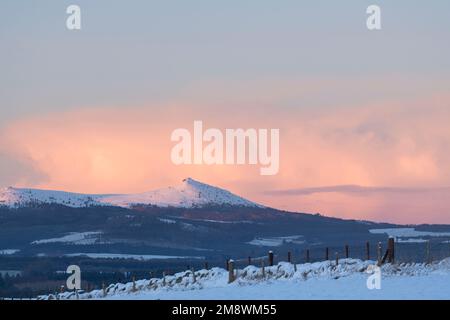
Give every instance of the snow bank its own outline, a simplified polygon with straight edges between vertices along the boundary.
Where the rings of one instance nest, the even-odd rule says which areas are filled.
[[[334,261],[329,261],[294,265],[286,262],[282,262],[275,266],[262,268],[251,266],[236,270],[236,281],[230,284],[228,282],[228,271],[221,268],[204,269],[194,272],[186,271],[163,277],[136,281],[135,283],[117,284],[110,285],[103,290],[96,290],[78,295],[78,299],[159,299],[163,297],[169,299],[216,299],[221,298],[224,292],[228,294],[227,298],[259,299],[257,288],[264,287],[270,294],[264,298],[275,299],[298,298],[298,299],[313,298],[310,294],[316,293],[315,298],[333,298],[339,297],[339,289],[336,294],[323,292],[328,287],[344,286],[340,290],[347,290],[351,296],[353,285],[358,292],[371,291],[365,288],[365,279],[369,276],[366,272],[369,266],[373,265],[375,261],[363,261],[356,259],[342,259],[337,266]],[[383,265],[381,269],[383,279],[401,279],[403,284],[415,288],[418,279],[425,280],[423,284],[432,287],[430,281],[439,282],[438,285],[448,281],[440,292],[450,298],[450,258],[431,264],[412,263],[392,264]],[[74,292],[58,294],[58,299],[76,299]],[[56,299],[54,295],[40,296],[39,299]],[[306,292],[301,290],[307,283],[311,291]],[[445,279],[444,282],[430,279]],[[296,289],[290,293],[288,288]],[[279,295],[277,290],[281,290],[283,294]],[[251,296],[246,296],[243,292],[247,292]],[[379,298],[387,298],[385,295]]]

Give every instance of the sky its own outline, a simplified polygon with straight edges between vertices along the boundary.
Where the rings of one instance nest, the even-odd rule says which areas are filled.
[[[2,0],[0,4],[0,186],[29,187],[91,193],[135,193],[175,184],[188,177],[222,187],[255,201],[281,209],[347,218],[404,223],[450,223],[450,58],[450,1],[440,1],[336,1],[262,0],[232,1],[182,0],[150,1],[48,1]],[[174,165],[171,161],[171,132],[179,127],[192,130],[193,120],[202,120],[206,128],[280,128],[280,170],[276,176],[261,176],[257,165]],[[366,28],[366,8],[373,3],[381,7],[382,30],[370,31]],[[71,4],[80,5],[82,30],[70,31],[66,28],[66,8]]]

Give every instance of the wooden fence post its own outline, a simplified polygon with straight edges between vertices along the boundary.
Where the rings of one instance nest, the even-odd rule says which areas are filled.
[[[193,283],[196,283],[196,277],[194,268],[191,269],[191,270],[193,277]]]
[[[166,286],[166,273],[164,270],[163,274],[163,278],[162,281],[163,279],[162,284],[164,286]]]
[[[251,258],[249,255],[248,260],[248,265],[251,265],[252,261],[251,262]]]
[[[309,263],[310,261],[310,251],[308,248],[306,251],[306,262]]]
[[[204,268],[207,270],[209,270],[208,262],[205,262],[204,264]]]
[[[262,276],[264,279],[265,277],[265,268],[264,259],[262,259],[261,262]]]
[[[368,240],[366,243],[366,260],[370,260],[370,244]]]
[[[378,242],[377,251],[377,261],[379,266],[381,265],[382,255],[382,246],[381,242]]]
[[[388,258],[388,262],[390,263],[394,263],[395,259],[395,241],[393,237],[389,237],[388,242],[388,252],[389,250]]]
[[[289,250],[287,257],[288,263],[291,263],[291,253]]]
[[[106,286],[104,282],[102,282],[102,292],[104,297],[106,297],[107,293],[106,290]]]
[[[348,260],[349,256],[349,246],[347,245],[345,245],[345,256]]]
[[[336,261],[335,259],[336,263],[336,267],[339,263],[339,255],[337,251],[335,254]]]
[[[229,278],[228,283],[232,283],[235,279],[234,272],[234,260],[229,260],[228,264]]]
[[[229,271],[229,263],[230,259],[226,259],[226,270]]]
[[[330,248],[326,247],[325,254],[325,260],[329,260],[329,249]]]
[[[269,251],[268,254],[268,256],[269,266],[273,266],[274,260],[274,256],[273,251]]]
[[[133,274],[132,281],[133,283],[132,288],[132,292],[136,292],[137,291],[135,279],[135,277]]]
[[[147,287],[150,288],[151,286],[152,280],[151,279],[153,278],[153,274],[150,270],[149,275],[149,281]]]

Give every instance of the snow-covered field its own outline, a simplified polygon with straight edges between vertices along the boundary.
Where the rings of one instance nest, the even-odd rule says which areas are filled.
[[[88,245],[96,243],[98,239],[98,236],[103,233],[100,231],[95,231],[91,232],[73,232],[58,238],[54,238],[38,240],[32,242],[31,244],[38,245],[38,244],[59,243],[63,243],[77,245]]]
[[[388,236],[397,237],[421,237],[425,236],[436,237],[450,237],[450,232],[440,232],[422,231],[418,231],[414,229],[416,228],[387,228],[385,229],[370,229],[369,232],[373,234],[387,234]]]
[[[12,255],[19,252],[21,251],[18,249],[0,249],[0,255]]]
[[[450,232],[442,232],[422,231],[418,231],[413,228],[386,228],[384,229],[370,229],[369,232],[373,234],[385,234],[390,237],[394,237],[398,243],[424,243],[429,241],[428,239],[424,239],[420,237],[439,238],[446,237],[450,237]],[[442,243],[446,243],[446,241],[441,241]]]
[[[131,283],[110,285],[103,290],[96,290],[91,292],[79,294],[78,299],[169,299],[173,300],[218,299],[261,299],[265,300],[290,299],[446,299],[450,299],[450,258],[427,265],[417,263],[394,265],[386,264],[381,269],[381,288],[369,290],[367,286],[367,280],[371,275],[368,271],[375,262],[352,259],[342,259],[337,266],[331,261],[295,265],[283,262],[275,266],[264,268],[264,275],[261,267],[250,266],[236,271],[237,280],[228,284],[228,272],[220,268],[196,271],[194,276],[191,271],[182,272],[163,278],[155,278],[148,280],[141,280]],[[61,293],[58,299],[75,299],[75,293]],[[54,299],[55,296],[41,296],[40,299]]]
[[[301,235],[296,235],[292,236],[279,237],[261,238],[256,238],[249,242],[247,243],[251,245],[260,246],[273,247],[280,246],[286,243],[301,244],[302,244],[306,241],[302,240],[300,240],[304,237]]]
[[[66,254],[65,256],[69,257],[84,256],[96,259],[131,259],[145,261],[149,260],[168,259],[204,259],[204,257],[196,256],[179,256],[157,255],[148,255],[126,254],[122,254],[100,253],[73,253],[71,254]]]

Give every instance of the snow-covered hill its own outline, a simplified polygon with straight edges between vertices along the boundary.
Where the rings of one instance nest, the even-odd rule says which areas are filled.
[[[99,195],[91,195],[49,190],[28,189],[8,187],[9,188],[0,189],[0,205],[11,207],[25,207],[30,205],[45,204],[59,204],[71,207],[84,207],[94,205],[103,205],[100,201],[103,196]]]
[[[387,264],[381,268],[381,288],[368,290],[367,283],[370,267],[374,265],[375,261],[363,261],[356,259],[342,259],[337,266],[334,261],[328,261],[294,265],[290,263],[282,262],[275,266],[265,268],[263,272],[261,267],[248,266],[243,269],[236,270],[236,280],[230,284],[228,280],[228,272],[221,268],[206,269],[195,271],[195,275],[190,271],[185,271],[161,278],[156,278],[123,284],[119,283],[109,285],[103,290],[96,290],[78,295],[78,299],[223,299],[365,299],[450,299],[450,258],[441,261],[430,264],[417,263]],[[57,299],[76,299],[75,292],[66,292],[58,295]],[[39,299],[56,299],[54,295],[40,296]]]
[[[206,206],[211,205],[223,205],[253,207],[262,207],[262,206],[238,196],[226,190],[209,185],[188,178],[183,180],[181,184],[177,186],[164,188],[148,192],[137,194],[124,194],[104,195],[82,194],[59,191],[40,190],[34,189],[23,189],[10,187],[0,190],[0,205],[11,207],[21,207],[36,204],[59,204],[71,207],[82,207],[100,205],[127,207],[135,205],[152,205],[162,207],[181,207],[185,208]]]

